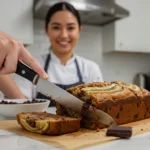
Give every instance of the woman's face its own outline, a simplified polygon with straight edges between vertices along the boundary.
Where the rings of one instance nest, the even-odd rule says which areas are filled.
[[[48,27],[46,31],[49,38],[50,42],[52,45],[53,51],[60,54],[65,54],[71,52],[74,47],[76,44],[79,38],[81,27],[80,28],[77,20],[75,16],[70,12],[66,10],[62,10],[57,12],[52,16],[50,21],[48,25]]]

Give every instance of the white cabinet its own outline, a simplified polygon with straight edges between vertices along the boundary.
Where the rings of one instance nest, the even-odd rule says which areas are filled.
[[[124,8],[125,8],[130,11],[130,16],[121,20],[116,21],[115,23],[111,24],[108,25],[103,28],[103,46],[104,52],[116,51],[133,52],[150,52],[150,17],[149,19],[150,13],[150,1],[148,0],[116,0],[116,4],[117,3]]]
[[[0,0],[0,30],[2,30],[6,32],[16,39],[21,41],[25,44],[32,44],[33,42],[33,10],[32,12],[33,6],[33,0]]]

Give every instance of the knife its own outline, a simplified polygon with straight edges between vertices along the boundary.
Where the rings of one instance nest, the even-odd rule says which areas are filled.
[[[37,73],[24,64],[20,62],[18,62],[16,71],[15,73],[27,79],[32,82],[32,83],[36,85],[36,90],[46,96],[50,97],[56,101],[60,104],[73,110],[80,114],[83,112],[81,112],[83,107],[83,105],[86,103],[64,90],[47,80],[42,79]],[[98,121],[106,125],[117,125],[117,124],[113,118],[106,113],[98,109],[94,109],[94,112]],[[87,112],[93,114],[93,107],[91,106],[89,106],[89,111]]]

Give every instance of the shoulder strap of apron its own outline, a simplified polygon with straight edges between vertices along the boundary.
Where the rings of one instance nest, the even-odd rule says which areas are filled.
[[[49,63],[51,59],[51,56],[52,55],[48,54],[45,62],[44,69],[47,74],[48,66],[49,68]]]
[[[82,78],[81,72],[77,61],[75,57],[75,62],[77,70],[77,74],[79,78],[79,82],[82,82],[83,81]]]

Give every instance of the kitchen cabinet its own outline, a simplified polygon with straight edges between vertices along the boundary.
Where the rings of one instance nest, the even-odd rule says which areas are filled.
[[[33,11],[32,13],[33,5],[33,0],[0,0],[0,19],[1,17],[0,24],[0,30],[2,30],[6,32],[16,39],[21,41],[25,44],[32,44],[33,42]]]
[[[108,26],[103,27],[103,48],[104,52],[111,52],[115,51],[122,52],[150,52],[150,21],[149,17],[150,13],[150,1],[148,0],[116,0],[116,3],[125,8],[128,10],[129,10],[130,14],[128,17],[121,20],[119,20],[112,24],[106,25]]]

